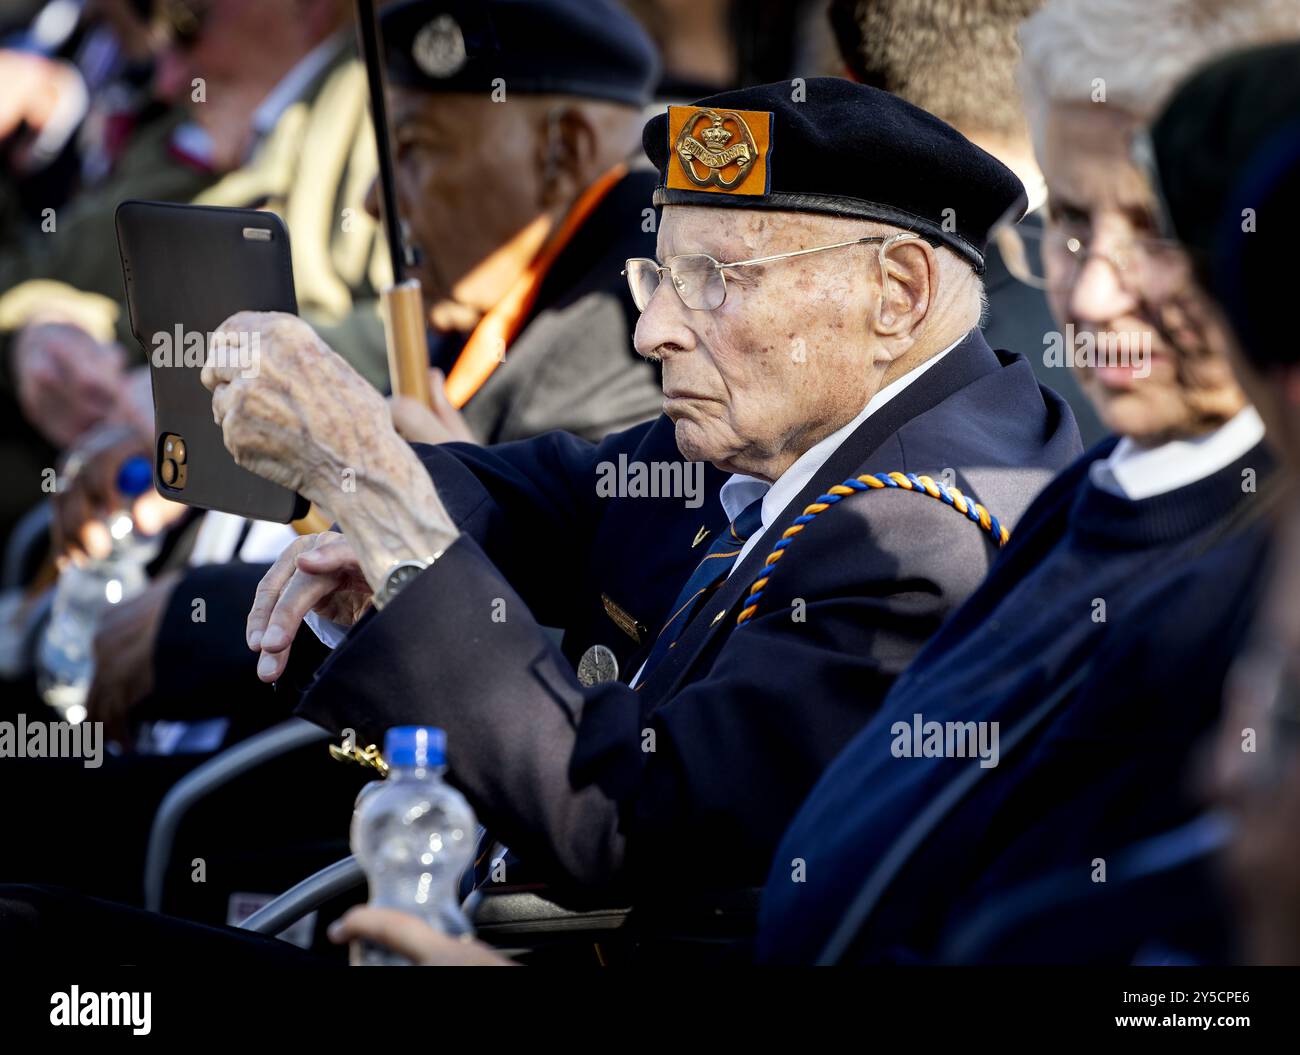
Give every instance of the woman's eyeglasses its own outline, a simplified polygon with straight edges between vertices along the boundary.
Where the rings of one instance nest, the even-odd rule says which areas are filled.
[[[1049,224],[1044,230],[1024,225],[1000,227],[992,234],[1008,270],[1014,277],[1031,286],[1051,292],[1063,292],[1071,290],[1089,261],[1099,258],[1109,264],[1125,287],[1135,292],[1147,292],[1154,274],[1163,277],[1172,263],[1180,270],[1186,259],[1183,248],[1175,241],[1161,238],[1136,236],[1120,242],[1103,251],[1093,246],[1091,235],[1086,231]]]

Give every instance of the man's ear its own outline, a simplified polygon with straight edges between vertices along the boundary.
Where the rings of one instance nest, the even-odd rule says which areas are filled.
[[[877,255],[880,262],[881,301],[879,310],[872,324],[873,331],[885,344],[896,346],[896,359],[914,344],[917,332],[929,313],[938,287],[938,257],[932,246],[922,238],[916,237],[883,242]]]
[[[589,180],[589,169],[598,147],[596,130],[580,108],[561,104],[549,108],[540,117],[541,123],[537,137],[539,182],[541,205],[544,210],[558,207],[566,208]]]

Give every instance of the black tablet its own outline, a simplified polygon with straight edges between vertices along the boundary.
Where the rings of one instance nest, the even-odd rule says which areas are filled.
[[[149,361],[155,412],[154,482],[163,496],[191,506],[284,523],[307,514],[307,500],[238,466],[224,445],[221,430],[213,420],[211,395],[199,380],[212,332],[232,314],[244,310],[297,313],[287,228],[276,214],[262,211],[127,200],[116,210],[116,226],[131,326]],[[255,334],[222,343],[214,352],[244,370],[257,371],[260,351]]]

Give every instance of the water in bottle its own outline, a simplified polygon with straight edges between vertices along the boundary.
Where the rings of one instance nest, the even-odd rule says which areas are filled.
[[[390,768],[385,782],[369,785],[359,794],[351,826],[351,846],[369,881],[369,905],[397,909],[417,917],[440,932],[456,936],[473,932],[461,908],[458,893],[459,877],[472,860],[476,828],[474,814],[462,795],[442,779],[445,771],[445,736],[441,728],[405,726],[391,728],[385,737],[384,756]],[[359,962],[365,965],[395,965],[409,962],[389,951],[361,942]]]
[[[110,552],[104,559],[68,564],[59,577],[48,623],[38,645],[36,659],[38,687],[43,698],[69,721],[77,722],[85,718],[85,700],[93,675],[93,641],[102,611],[139,593],[147,583],[146,566],[157,553],[157,541],[137,535],[131,514],[122,508],[105,519],[111,542]],[[147,457],[128,458],[119,471],[116,485],[128,504],[152,484],[152,471]]]

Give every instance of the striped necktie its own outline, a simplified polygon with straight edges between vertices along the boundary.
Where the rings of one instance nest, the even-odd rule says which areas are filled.
[[[673,605],[672,614],[660,632],[640,673],[637,684],[643,684],[660,661],[674,645],[693,617],[712,594],[726,579],[746,541],[761,525],[762,497],[751,502],[716,539],[690,576]]]

